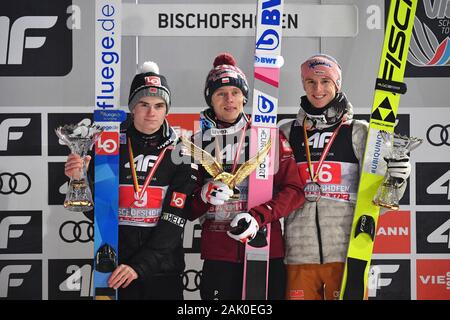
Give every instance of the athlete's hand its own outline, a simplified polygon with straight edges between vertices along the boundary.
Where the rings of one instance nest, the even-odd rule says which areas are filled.
[[[83,165],[83,161],[79,155],[71,153],[69,155],[65,164],[65,168],[64,172],[65,174],[68,178],[79,179],[81,176],[81,170]],[[85,161],[86,171],[88,167],[91,160],[91,156],[87,155],[85,158]]]
[[[206,203],[209,203],[215,205],[222,205],[226,201],[233,195],[233,191],[224,183],[220,181],[211,181],[207,183],[202,187],[201,196],[202,200]]]
[[[116,289],[121,288],[119,287],[125,288],[134,280],[138,278],[138,275],[133,268],[128,265],[124,264],[120,264],[113,272],[108,280],[108,283],[109,287]]]
[[[397,179],[399,185],[403,184],[410,175],[411,171],[411,166],[408,155],[400,158],[384,158],[387,163],[387,170],[390,176]]]
[[[230,237],[234,239],[243,243],[253,239],[256,235],[259,229],[259,225],[254,217],[248,213],[239,213],[233,219],[230,224],[231,229],[227,233]]]

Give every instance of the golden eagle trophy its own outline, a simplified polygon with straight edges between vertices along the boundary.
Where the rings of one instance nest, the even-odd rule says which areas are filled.
[[[262,149],[257,152],[257,154],[241,165],[234,174],[230,173],[224,171],[222,164],[217,161],[212,155],[201,148],[197,146],[188,139],[184,137],[181,137],[181,141],[188,149],[194,160],[199,161],[208,173],[212,176],[215,181],[221,181],[227,185],[234,193],[231,198],[235,199],[239,198],[239,190],[235,187],[246,178],[263,162],[271,147],[271,139],[269,139]]]

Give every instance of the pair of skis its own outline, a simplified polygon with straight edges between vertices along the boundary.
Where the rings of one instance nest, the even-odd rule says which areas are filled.
[[[278,98],[280,71],[283,61],[281,54],[282,26],[283,14],[283,0],[257,0],[257,15],[254,72],[254,82],[251,131],[250,136],[250,155],[256,154],[258,150],[262,149],[270,139],[272,146],[266,158],[249,177],[248,209],[273,199],[273,180],[276,151],[278,146],[277,121]],[[242,296],[243,300],[266,300],[268,291],[269,256],[270,246],[270,223],[260,231],[252,241],[246,243],[245,250],[243,288]]]
[[[97,0],[95,11],[95,94],[94,121],[104,129],[96,143],[95,152],[94,217],[94,286],[93,295],[95,300],[117,300],[117,291],[108,287],[108,280],[118,263],[118,221],[119,189],[119,143],[120,124],[126,117],[125,112],[119,110],[120,102],[120,70],[121,48],[121,0]]]
[[[385,172],[380,166],[382,155],[386,153],[385,146],[381,141],[380,131],[383,130],[393,134],[401,94],[406,93],[406,86],[403,82],[411,35],[414,23],[414,18],[418,0],[391,0],[389,12],[386,25],[384,42],[376,86],[364,158],[351,234],[340,294],[340,300],[361,300],[365,298],[367,288],[369,271],[376,229],[380,208],[371,202],[383,180]]]

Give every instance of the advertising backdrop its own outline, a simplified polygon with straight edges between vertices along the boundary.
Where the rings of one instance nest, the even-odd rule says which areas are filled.
[[[17,0],[0,2],[0,299],[92,299],[93,216],[66,211],[62,205],[68,185],[63,168],[69,149],[58,141],[54,131],[58,125],[81,122],[91,123],[95,97],[94,1],[89,0]],[[400,101],[398,132],[423,139],[423,144],[411,153],[412,171],[400,211],[386,213],[379,220],[370,277],[369,299],[450,299],[450,2],[446,0],[424,0],[419,2],[405,76],[408,91]],[[254,31],[255,1],[192,0],[158,1],[121,1],[122,35],[120,66],[120,108],[126,111],[129,87],[138,65],[148,60],[157,61],[174,94],[169,121],[176,129],[193,133],[198,127],[198,113],[206,107],[203,96],[204,82],[215,56],[222,51],[232,52],[253,87]],[[357,118],[369,118],[384,33],[384,21],[389,0],[347,0],[305,1],[285,0],[283,55],[285,63],[281,70],[279,112],[279,124],[295,117],[303,90],[299,75],[299,64],[314,53],[322,52],[335,56],[342,66],[343,88],[354,107]],[[185,299],[197,300],[201,278],[200,241],[201,227],[196,221],[186,224],[184,239],[187,266],[184,273]],[[244,110],[252,110],[249,103]]]

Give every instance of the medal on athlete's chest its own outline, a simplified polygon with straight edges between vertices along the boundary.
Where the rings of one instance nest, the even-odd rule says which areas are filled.
[[[316,202],[320,199],[321,195],[321,187],[319,183],[315,182],[309,182],[305,184],[304,189],[305,196],[306,200],[312,202]]]
[[[325,159],[329,152],[332,144],[342,124],[342,121],[339,125],[334,131],[328,142],[321,155],[315,172],[312,164],[310,148],[305,123],[306,117],[303,122],[304,143],[308,165],[308,169],[310,176],[310,180],[304,185],[304,189],[305,199],[310,202],[317,202],[321,197],[322,193],[321,186],[318,182],[318,178],[320,171]]]

